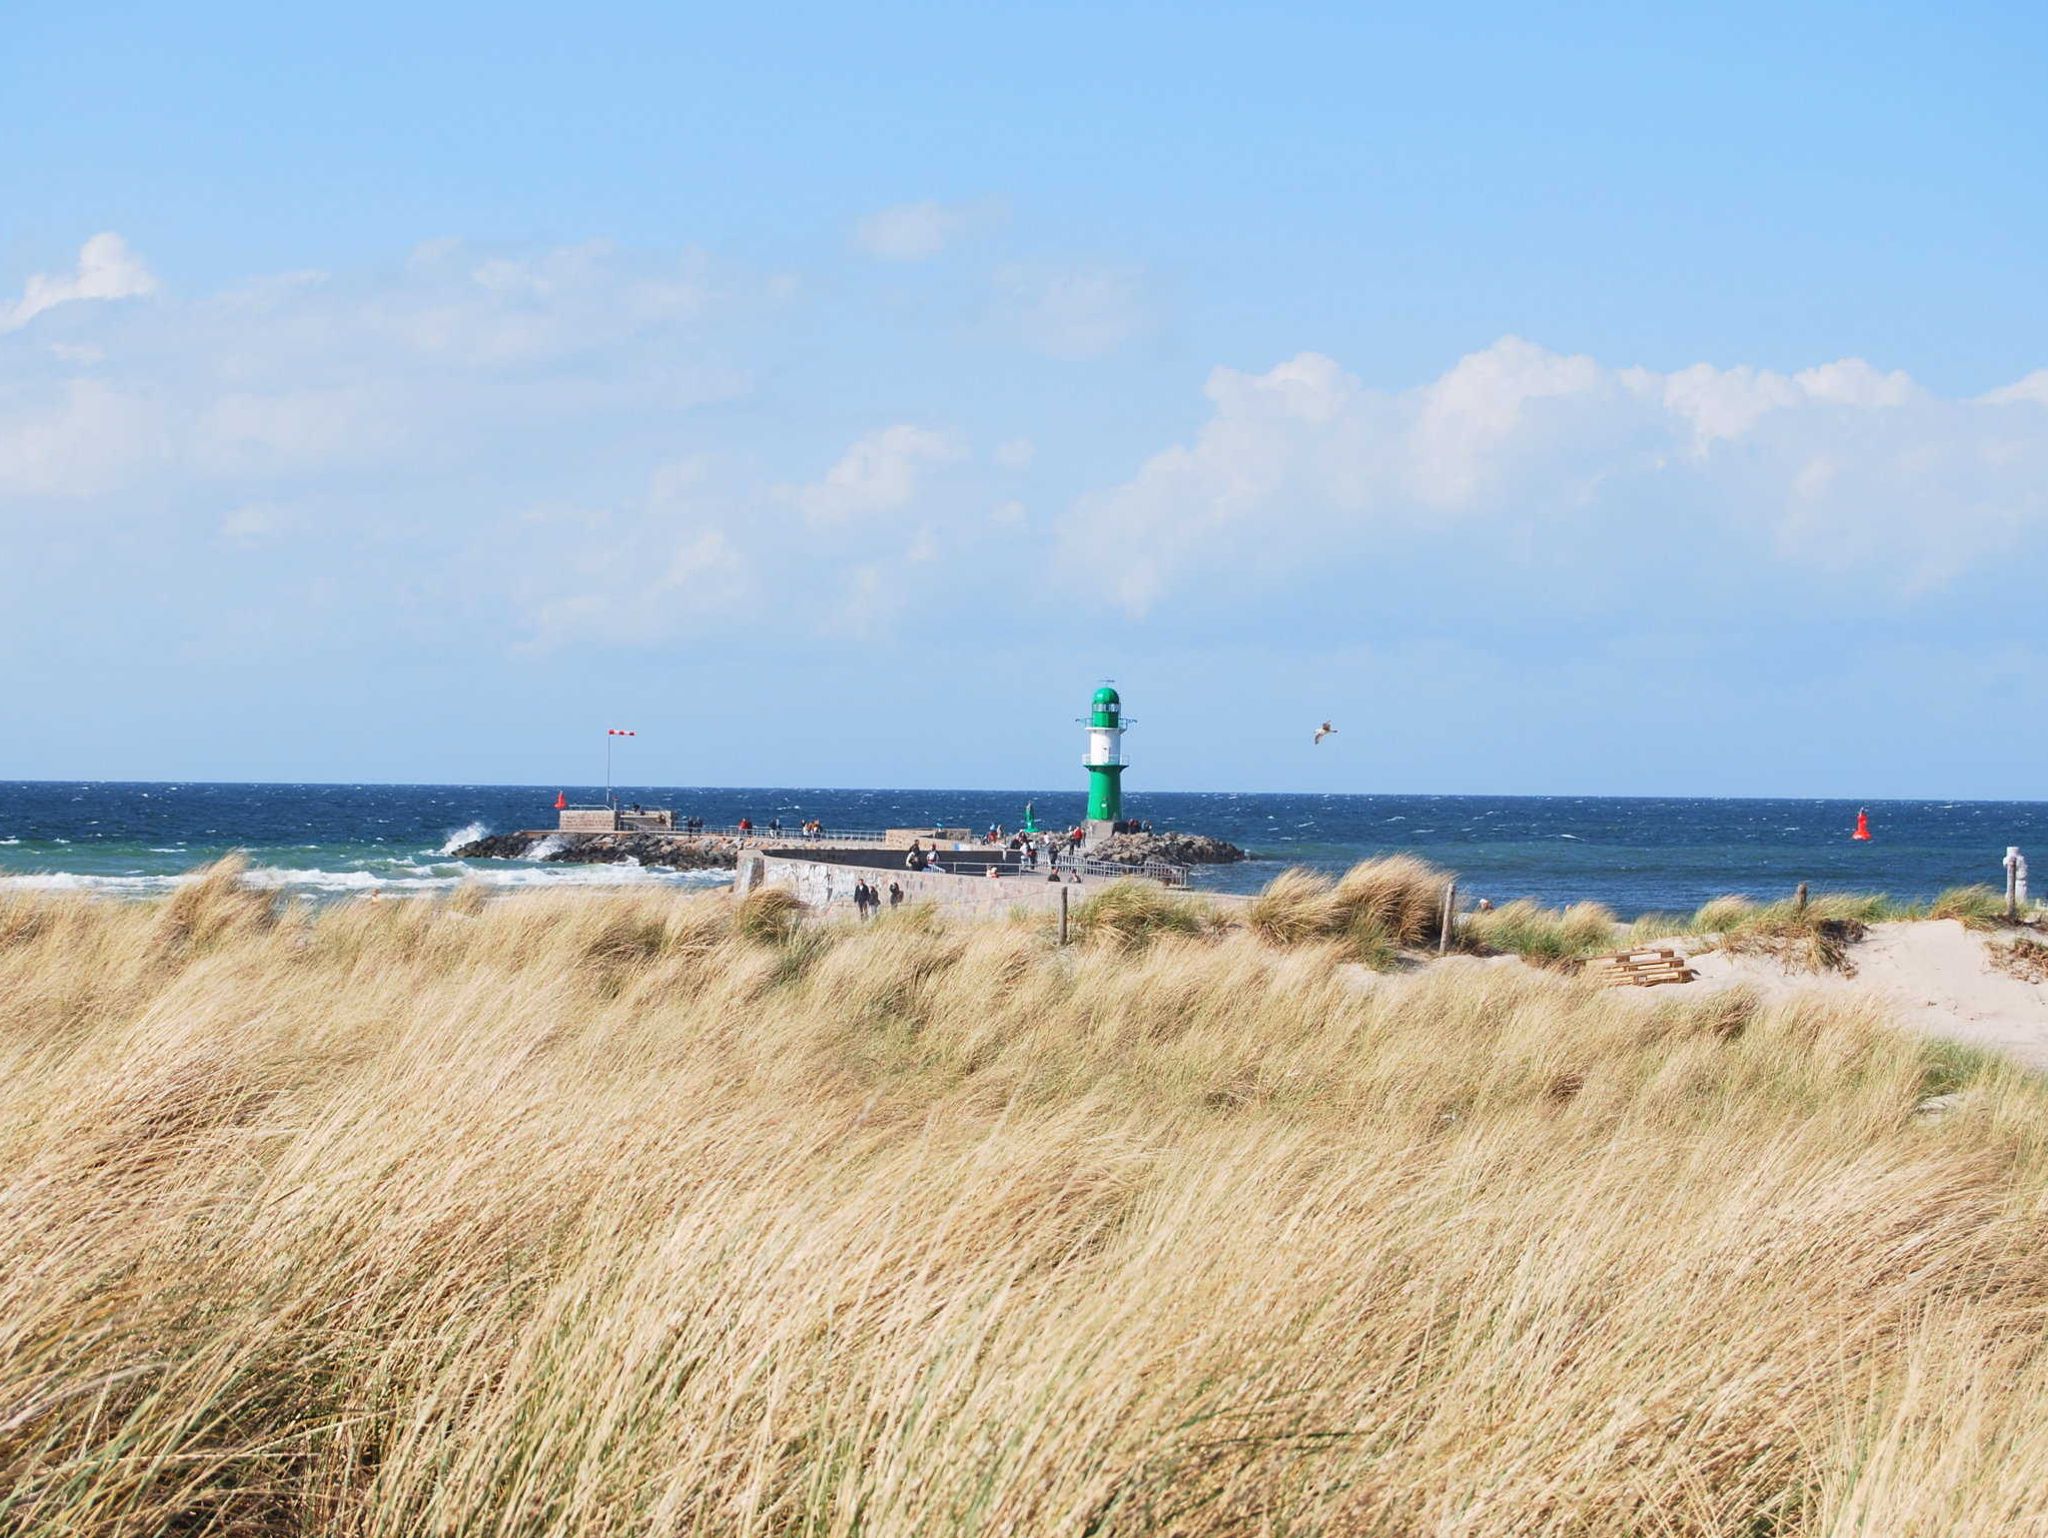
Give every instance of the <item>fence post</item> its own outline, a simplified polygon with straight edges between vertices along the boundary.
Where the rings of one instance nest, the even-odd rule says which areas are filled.
[[[1447,883],[1443,903],[1438,952],[1440,957],[1447,953],[1453,937],[1456,902],[1457,883],[1455,879]]]
[[[1069,896],[1068,888],[1063,884],[1060,889],[1059,945],[1064,948],[1068,942]]]
[[[1808,904],[1809,886],[1807,882],[1800,882],[1796,890],[1795,897],[1795,907],[1797,911],[1804,912]]]
[[[2019,913],[2019,886],[2020,852],[2017,846],[2008,846],[2004,862],[2007,875],[2006,916],[2009,922],[2017,921]]]

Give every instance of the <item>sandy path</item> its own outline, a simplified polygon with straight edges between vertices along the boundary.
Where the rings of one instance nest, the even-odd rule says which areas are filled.
[[[2004,1052],[2032,1069],[2048,1070],[2048,985],[2026,982],[1993,968],[1988,956],[1991,939],[1952,920],[1886,923],[1872,926],[1865,940],[1850,949],[1857,974],[1790,972],[1768,956],[1729,954],[1707,948],[1713,941],[1687,935],[1658,942],[1689,956],[1699,978],[1689,985],[1617,990],[1619,997],[1647,1004],[1747,985],[1769,1000],[1809,993],[1876,998],[1899,1025],[1929,1035]],[[1514,956],[1420,961],[1403,970],[1380,974],[1354,964],[1342,969],[1348,981],[1363,992],[1405,984],[1426,970],[1522,965]],[[1569,987],[1564,973],[1543,974]]]
[[[1768,957],[1707,951],[1692,958],[1700,979],[1686,989],[1714,991],[1745,984],[1772,998],[1807,992],[1870,995],[1881,1000],[1901,1025],[1928,1034],[2005,1052],[2030,1067],[2048,1070],[2048,985],[2026,982],[1995,969],[1989,959],[1987,938],[1952,920],[1887,923],[1872,926],[1866,939],[1851,949],[1856,975],[1789,973]],[[1700,942],[1671,941],[1678,950]],[[1645,989],[1643,996],[1657,997],[1665,990]]]

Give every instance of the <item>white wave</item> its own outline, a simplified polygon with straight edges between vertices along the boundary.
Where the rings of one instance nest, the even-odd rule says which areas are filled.
[[[0,890],[91,891],[137,896],[161,895],[192,878],[182,875],[134,876],[99,876],[68,872],[55,872],[0,877]]]
[[[472,822],[450,834],[438,851],[442,855],[452,855],[462,846],[485,837],[489,831],[488,827],[480,822]]]
[[[242,884],[258,889],[271,890],[299,887],[333,891],[367,890],[392,883],[368,871],[328,871],[316,869],[258,866],[243,872]]]
[[[243,873],[243,884],[258,890],[336,897],[374,893],[395,897],[423,896],[452,890],[467,881],[495,889],[588,888],[658,885],[712,888],[730,883],[730,873],[720,870],[676,872],[627,861],[614,864],[473,867],[461,862],[431,866],[407,862],[383,871],[256,866]],[[192,873],[149,875],[94,875],[71,871],[0,876],[0,890],[82,891],[129,898],[161,896],[197,878]]]
[[[17,837],[8,837],[10,838],[0,839],[0,845],[10,846],[19,845],[22,841]]]
[[[559,836],[551,834],[529,848],[524,856],[525,860],[546,861],[565,846]]]

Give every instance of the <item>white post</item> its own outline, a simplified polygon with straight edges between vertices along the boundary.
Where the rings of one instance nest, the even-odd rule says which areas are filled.
[[[2025,900],[2025,862],[2018,846],[2008,846],[2003,863],[2007,874],[2006,893],[2006,909],[2008,921],[2017,920],[2021,905]]]

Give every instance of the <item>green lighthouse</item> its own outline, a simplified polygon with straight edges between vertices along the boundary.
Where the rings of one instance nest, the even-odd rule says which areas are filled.
[[[1113,687],[1105,684],[1094,692],[1088,721],[1088,744],[1085,766],[1089,774],[1088,820],[1090,824],[1111,823],[1122,819],[1120,778],[1125,766],[1121,755],[1121,740],[1126,723],[1121,713],[1120,697]]]

